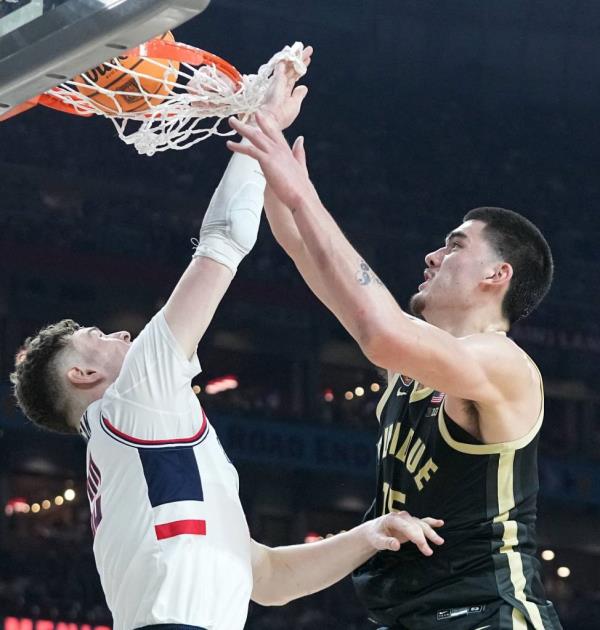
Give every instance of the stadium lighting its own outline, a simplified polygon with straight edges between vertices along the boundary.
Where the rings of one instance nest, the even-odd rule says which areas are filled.
[[[213,379],[206,384],[205,389],[206,394],[213,395],[225,391],[237,388],[239,384],[237,377],[234,375],[227,375]]]
[[[67,501],[71,501],[75,498],[76,494],[74,490],[72,489],[66,489],[64,493],[64,497]]]
[[[569,568],[565,566],[562,566],[557,569],[557,575],[562,578],[568,578],[571,572]]]
[[[5,507],[5,513],[8,517],[18,513],[27,513],[30,511],[30,507],[25,498],[21,497],[14,497],[9,499]]]
[[[542,551],[541,555],[542,559],[546,561],[550,561],[554,559],[555,557],[555,552],[549,549],[547,549]]]

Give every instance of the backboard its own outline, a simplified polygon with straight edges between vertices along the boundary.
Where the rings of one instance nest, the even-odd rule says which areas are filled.
[[[0,116],[27,100],[58,85],[64,81],[189,20],[206,8],[211,0],[0,0]]]

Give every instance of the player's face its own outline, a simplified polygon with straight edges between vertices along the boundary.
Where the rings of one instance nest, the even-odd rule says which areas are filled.
[[[418,286],[418,293],[411,298],[411,310],[426,320],[437,312],[469,309],[477,305],[481,299],[482,281],[494,273],[494,265],[498,263],[498,257],[483,234],[485,223],[475,220],[465,222],[447,235],[444,246],[426,255],[425,260],[424,281]]]
[[[79,330],[74,333],[72,338],[73,346],[87,367],[100,371],[107,380],[112,382],[117,378],[126,355],[131,344],[131,334],[125,330],[106,334],[96,327],[87,327]]]

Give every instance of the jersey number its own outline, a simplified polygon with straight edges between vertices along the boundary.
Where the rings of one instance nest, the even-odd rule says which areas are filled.
[[[389,483],[385,482],[383,484],[383,502],[382,515],[393,512],[403,511],[406,501],[406,493],[392,489]]]

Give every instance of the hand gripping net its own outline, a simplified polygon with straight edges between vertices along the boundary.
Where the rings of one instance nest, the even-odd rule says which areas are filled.
[[[151,156],[155,153],[172,149],[183,150],[213,135],[226,136],[234,134],[232,130],[219,130],[222,119],[235,115],[247,118],[262,105],[276,65],[280,61],[291,62],[299,77],[307,71],[302,59],[303,45],[297,41],[293,46],[287,46],[259,68],[257,74],[241,75],[233,66],[216,56],[188,45],[155,39],[142,45],[127,54],[144,58],[145,62],[158,66],[163,80],[170,89],[168,95],[150,94],[143,89],[140,79],[147,78],[156,83],[156,76],[145,75],[123,66],[119,59],[113,59],[103,65],[132,76],[139,90],[115,91],[101,87],[88,74],[83,74],[54,88],[39,98],[38,103],[70,113],[85,116],[96,114],[110,119],[124,142],[134,146],[139,154]],[[122,109],[118,98],[143,98],[147,106],[143,112],[127,112]],[[110,113],[76,88],[98,92],[110,99],[114,113]],[[179,62],[179,71],[171,63],[172,59]]]

